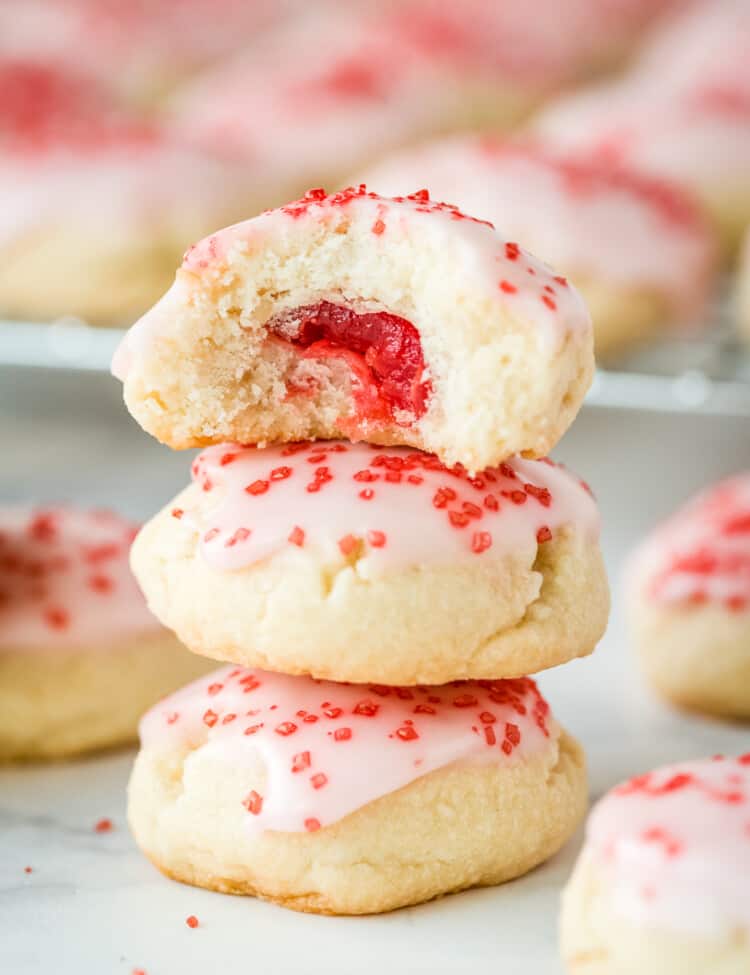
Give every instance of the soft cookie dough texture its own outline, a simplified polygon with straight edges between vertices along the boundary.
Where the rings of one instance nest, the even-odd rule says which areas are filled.
[[[573,421],[593,375],[593,345],[590,318],[574,288],[481,220],[466,216],[454,207],[430,201],[426,191],[392,200],[358,188],[330,195],[311,190],[304,199],[214,234],[188,252],[171,290],[127,335],[112,365],[123,380],[126,405],[142,427],[175,449],[228,441],[251,444],[343,437],[385,444],[403,444],[435,453],[445,462],[478,471],[516,453],[542,457]]]
[[[561,934],[562,955],[569,975],[744,975],[750,970],[750,845],[746,828],[750,811],[750,754],[739,758],[698,761],[663,768],[635,778],[613,789],[592,811],[587,828],[587,840],[562,899]]]
[[[643,673],[660,694],[679,706],[729,718],[750,718],[750,473],[743,473],[711,487],[688,502],[639,546],[630,563],[628,590],[631,627]]]
[[[207,663],[184,650],[148,611],[128,567],[127,556],[135,526],[110,513],[76,511],[65,508],[25,509],[1,508],[0,517],[0,761],[59,758],[133,741],[140,714],[181,683],[207,671]]]
[[[586,802],[586,776],[580,747],[557,726],[531,681],[416,689],[347,686],[227,668],[163,701],[141,723],[142,746],[129,786],[129,821],[139,846],[163,872],[181,881],[225,892],[257,895],[296,910],[332,914],[363,914],[389,910],[469,887],[501,883],[527,871],[559,850],[582,817]]]
[[[435,457],[399,448],[376,448],[363,444],[321,442],[258,450],[227,445],[211,447],[193,463],[193,483],[143,528],[132,548],[132,567],[154,613],[196,653],[241,664],[344,681],[378,681],[389,684],[441,683],[462,678],[518,677],[590,653],[605,629],[609,605],[606,577],[598,544],[599,515],[588,489],[574,475],[549,461],[512,460],[472,478],[463,469],[447,469]]]

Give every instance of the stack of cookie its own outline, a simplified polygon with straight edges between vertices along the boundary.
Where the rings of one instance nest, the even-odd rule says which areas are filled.
[[[132,550],[132,565],[154,613],[194,651],[230,665],[166,699],[141,721],[142,748],[130,784],[130,821],[138,843],[161,869],[177,879],[220,890],[259,895],[296,909],[345,914],[387,910],[474,885],[497,883],[520,875],[556,851],[578,823],[587,801],[582,750],[557,724],[529,674],[591,652],[607,624],[608,591],[598,543],[598,513],[585,483],[544,457],[574,418],[593,371],[592,324],[572,286],[485,223],[420,193],[387,199],[359,187],[331,195],[312,190],[303,199],[216,234],[189,251],[172,289],[130,332],[114,359],[129,408],[144,428],[174,448],[206,446],[192,466],[192,483],[142,530]]]

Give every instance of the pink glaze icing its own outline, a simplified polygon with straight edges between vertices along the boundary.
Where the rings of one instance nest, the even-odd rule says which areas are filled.
[[[192,477],[203,492],[193,507],[172,509],[172,514],[188,531],[201,533],[200,552],[207,563],[218,570],[237,570],[284,551],[312,551],[325,558],[358,557],[357,571],[364,576],[386,572],[390,567],[449,562],[459,559],[498,559],[509,553],[532,559],[538,545],[552,538],[562,528],[569,525],[593,539],[598,535],[599,519],[596,505],[585,485],[572,474],[551,462],[514,459],[471,478],[460,466],[448,470],[435,456],[403,448],[385,448],[334,441],[307,443],[261,449],[223,444],[206,449],[193,463]]]
[[[129,569],[128,554],[137,526],[108,511],[80,511],[64,507],[26,508],[2,507],[0,514],[0,650],[34,650],[70,646],[92,646],[105,652],[108,645],[138,632],[159,630],[159,624],[146,608],[145,602]]]
[[[455,764],[513,766],[552,746],[560,732],[533,680],[469,681],[434,687],[393,687],[345,684],[227,666],[167,697],[143,717],[139,730],[144,748],[196,749],[237,769],[238,790],[243,766],[262,764],[267,775],[264,788],[236,795],[247,813],[247,830],[313,831],[330,825],[371,802],[405,786],[429,772]]]
[[[422,179],[437,198],[454,201],[469,212],[482,214],[549,264],[568,273],[594,275],[606,282],[639,287],[655,287],[667,296],[677,312],[701,316],[709,293],[715,262],[715,240],[701,213],[678,187],[625,170],[616,171],[595,161],[569,159],[541,147],[514,143],[483,135],[466,135],[429,143],[396,153],[367,173],[367,181],[384,193],[396,193]]]
[[[78,231],[117,243],[154,237],[176,243],[197,227],[209,226],[229,210],[229,200],[238,195],[246,174],[224,162],[175,143],[159,125],[124,110],[112,98],[75,73],[28,61],[0,61],[0,246],[13,246],[22,241],[24,255],[33,236],[50,226],[74,226]]]
[[[618,83],[609,83],[586,89],[551,104],[535,121],[535,133],[547,144],[561,151],[601,160],[606,163],[633,166],[659,177],[680,182],[697,192],[710,188],[724,188],[727,193],[744,192],[750,161],[750,87],[745,79],[730,77],[730,73],[716,71],[713,77],[705,76],[694,79],[691,85],[661,86],[647,74],[630,76]]]
[[[737,612],[750,612],[750,473],[744,473],[713,486],[690,501],[654,532],[634,553],[630,569],[633,588],[642,595],[660,604],[701,606],[707,604],[717,604]]]
[[[274,245],[292,233],[317,232],[320,225],[337,226],[342,212],[361,226],[362,231],[371,234],[373,250],[399,246],[403,240],[431,236],[434,244],[462,242],[465,255],[467,281],[511,313],[524,316],[539,333],[541,340],[555,347],[569,335],[581,339],[589,337],[592,325],[583,301],[567,281],[513,242],[504,240],[488,221],[469,216],[452,205],[431,200],[425,189],[408,196],[382,197],[361,185],[327,195],[323,189],[311,189],[303,198],[217,232],[188,249],[181,268],[199,277],[225,264],[250,244],[255,248]],[[158,304],[132,327],[116,351],[111,367],[115,376],[123,381],[135,361],[148,355],[152,343],[173,326],[177,307],[191,287],[190,279],[179,278]]]
[[[750,753],[739,758],[696,761],[665,767],[635,778],[613,789],[595,807],[589,819],[584,854],[604,870],[613,909],[620,915],[639,925],[710,936],[742,929],[750,933]]]

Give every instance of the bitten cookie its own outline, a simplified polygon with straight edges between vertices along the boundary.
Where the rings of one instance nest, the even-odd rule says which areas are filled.
[[[172,142],[157,126],[124,112],[80,77],[31,62],[2,61],[0,69],[0,317],[45,320],[73,314],[94,324],[119,325],[142,313],[171,282],[174,266],[190,241],[215,225],[236,215],[238,168]]]
[[[745,473],[718,484],[692,499],[641,545],[631,560],[628,588],[631,625],[641,665],[647,678],[661,694],[680,706],[728,717],[750,717],[750,474]]]
[[[364,174],[369,185],[386,194],[395,194],[422,181],[436,198],[452,201],[467,211],[484,217],[571,279],[581,292],[592,316],[597,356],[611,354],[670,325],[702,320],[715,277],[717,249],[714,234],[690,197],[673,185],[625,170],[618,172],[597,162],[568,159],[542,147],[515,144],[487,136],[469,135],[431,143],[397,153]]]
[[[590,813],[585,846],[563,896],[561,926],[562,955],[570,975],[745,975],[750,969],[750,755],[739,758],[697,761],[665,767],[637,777],[613,789]]]
[[[516,677],[590,653],[605,629],[608,611],[607,583],[598,544],[599,514],[587,488],[574,476],[551,462],[514,459],[472,478],[462,469],[447,469],[433,456],[398,448],[382,449],[363,444],[316,442],[260,450],[224,445],[211,447],[193,463],[193,483],[143,528],[132,549],[132,566],[153,611],[196,653],[241,664],[344,681],[375,681],[391,684],[443,683],[454,679]]]
[[[215,234],[190,249],[170,291],[127,335],[114,358],[113,371],[123,380],[126,404],[144,429],[175,448],[230,441],[246,444],[338,437],[418,447],[477,472],[515,452],[543,456],[573,421],[593,373],[592,325],[581,299],[569,282],[495,232],[489,223],[466,216],[451,205],[431,202],[426,191],[392,199],[370,193],[362,186],[331,195],[312,189],[305,198]]]
[[[386,911],[473,886],[496,884],[523,874],[556,852],[578,824],[587,804],[584,759],[578,744],[560,729],[532,680],[457,683],[446,687],[394,688],[344,685],[227,667],[167,698],[145,716],[141,724],[142,745],[129,786],[129,821],[138,845],[162,871],[177,880],[225,892],[255,895],[296,910],[335,914],[360,914]]]
[[[128,552],[136,527],[110,512],[51,508],[38,509],[0,508],[0,760],[58,758],[134,740],[139,716],[163,695],[207,670],[207,663],[187,652],[150,614],[127,566]]]

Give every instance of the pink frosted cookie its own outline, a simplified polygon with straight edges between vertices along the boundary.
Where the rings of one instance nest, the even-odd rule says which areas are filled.
[[[188,251],[172,289],[129,332],[114,358],[113,372],[124,381],[125,403],[144,429],[175,448],[229,441],[247,444],[345,436],[377,443],[407,445],[437,453],[448,464],[461,463],[474,472],[517,452],[540,456],[550,449],[574,419],[593,373],[592,325],[578,292],[563,278],[494,231],[489,223],[466,215],[453,206],[431,201],[426,191],[395,198],[381,197],[361,186],[330,195],[312,189],[303,199],[216,233]]]
[[[69,313],[100,324],[118,324],[142,312],[169,283],[175,263],[189,241],[235,213],[237,174],[231,165],[173,144],[157,127],[118,109],[108,98],[79,77],[27,61],[0,61],[0,316],[45,319]]]
[[[494,884],[517,877],[556,852],[577,825],[587,802],[583,756],[577,744],[560,729],[532,680],[456,682],[447,686],[410,688],[340,684],[267,672],[226,667],[168,697],[142,718],[141,748],[129,786],[129,821],[139,846],[162,871],[181,881],[221,891],[260,896],[296,910],[338,914],[378,913],[472,886]]]
[[[542,147],[515,144],[475,134],[430,143],[394,154],[366,173],[367,182],[383,194],[397,194],[422,180],[435,198],[448,200],[495,223],[506,234],[571,278],[586,299],[594,324],[597,354],[606,354],[677,321],[697,321],[703,316],[715,273],[716,240],[690,198],[673,185],[625,171],[616,172],[597,162],[568,159]]]
[[[4,507],[0,513],[0,760],[61,757],[132,740],[139,714],[181,682],[205,671],[206,664],[186,652],[152,617],[128,568],[128,552],[137,527],[110,512],[51,507],[33,509]]]
[[[728,249],[734,249],[750,217],[750,61],[747,57],[730,72],[726,64],[714,71],[691,77],[690,83],[661,85],[651,73],[634,74],[617,83],[606,83],[560,99],[541,113],[534,125],[534,132],[550,146],[578,157],[598,159],[612,166],[625,165],[683,185],[697,196],[707,208]]]
[[[377,681],[390,684],[441,683],[454,679],[516,677],[590,653],[605,630],[608,610],[607,584],[598,544],[598,512],[588,489],[573,475],[549,461],[512,460],[472,478],[462,468],[446,469],[435,456],[397,448],[376,448],[363,444],[320,442],[257,450],[226,445],[212,446],[193,463],[193,483],[143,528],[133,547],[132,565],[154,613],[196,652],[222,660],[343,681]]]
[[[0,57],[34,58],[64,71],[73,69],[131,99],[152,100],[189,73],[254,41],[257,31],[285,13],[291,4],[286,0],[124,0],[4,0],[0,5]]]
[[[254,210],[283,203],[313,185],[341,186],[350,173],[393,148],[439,133],[475,125],[495,130],[512,125],[550,92],[626,45],[628,36],[667,3],[564,0],[539,0],[533,4],[466,0],[456,5],[437,0],[410,0],[398,3],[322,6],[294,19],[247,52],[221,64],[175,94],[171,107],[172,123],[181,136],[213,151],[219,148],[248,162],[248,194]]]
[[[708,489],[689,502],[656,531],[637,549],[630,567],[629,591],[632,627],[641,662],[647,677],[662,694],[679,705],[727,716],[750,717],[750,473],[743,473]]]
[[[589,818],[586,842],[563,898],[561,930],[562,952],[569,972],[578,975],[674,975],[742,975],[750,970],[750,754],[740,757],[689,762],[665,767],[636,777],[610,791],[593,810]]]

